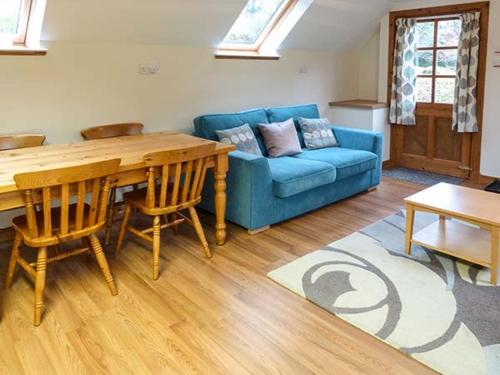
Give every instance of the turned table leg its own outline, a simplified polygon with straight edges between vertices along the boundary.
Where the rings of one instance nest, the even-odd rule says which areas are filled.
[[[228,154],[220,154],[216,156],[214,172],[215,205],[216,222],[215,229],[216,244],[220,246],[225,244],[227,236],[225,218],[227,200],[226,193],[226,176],[228,168]]]

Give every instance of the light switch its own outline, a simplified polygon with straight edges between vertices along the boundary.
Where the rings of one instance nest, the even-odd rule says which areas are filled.
[[[148,75],[153,75],[158,74],[158,73],[160,69],[159,64],[155,62],[150,62],[148,63],[140,64],[139,67],[139,74]]]
[[[494,67],[496,67],[500,68],[500,52],[499,52],[495,53],[495,54],[493,58],[493,63]]]

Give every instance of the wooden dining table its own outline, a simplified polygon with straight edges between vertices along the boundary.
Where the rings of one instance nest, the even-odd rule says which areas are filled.
[[[111,159],[120,158],[121,164],[118,173],[113,177],[117,187],[127,186],[147,181],[143,158],[144,154],[158,151],[180,149],[208,143],[212,141],[181,133],[171,132],[158,132],[131,136],[111,138],[62,144],[52,144],[43,146],[4,151],[0,151],[0,211],[24,207],[24,199],[14,180],[14,174],[60,168]],[[216,142],[217,144],[213,155],[210,160],[209,166],[213,171],[214,179],[216,224],[215,225],[215,236],[217,245],[223,245],[227,238],[225,218],[226,206],[226,176],[228,169],[228,153],[235,150],[235,146]]]

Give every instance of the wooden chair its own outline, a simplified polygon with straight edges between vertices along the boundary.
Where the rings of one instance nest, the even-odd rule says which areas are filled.
[[[41,134],[20,134],[18,135],[0,135],[0,151],[16,149],[31,147],[41,146],[45,140],[45,136]]]
[[[86,140],[92,140],[124,136],[139,135],[143,133],[144,124],[139,123],[120,123],[118,124],[102,125],[85,129],[81,131],[82,137]],[[112,187],[110,197],[110,202],[108,208],[108,215],[104,242],[106,246],[110,244],[112,227],[114,222],[116,201],[116,187]],[[138,186],[134,185],[134,189],[136,190]]]
[[[43,134],[19,134],[17,135],[0,135],[0,151],[3,151],[17,149],[31,147],[41,146],[44,142],[46,138]],[[4,240],[12,240],[14,237],[14,232],[11,226],[8,228],[0,228],[0,243]]]
[[[175,226],[185,221],[193,226],[201,242],[206,256],[210,259],[211,253],[204,232],[196,211],[195,207],[201,200],[201,195],[205,180],[209,157],[214,153],[215,143],[210,143],[205,145],[183,149],[146,154],[144,158],[147,169],[147,187],[136,191],[129,192],[124,194],[126,207],[116,246],[116,254],[120,251],[126,231],[153,243],[153,279],[158,279],[160,244],[160,229]],[[144,230],[139,230],[127,224],[133,207],[143,214],[153,217],[153,226]],[[189,210],[190,218],[184,216],[180,211]],[[165,223],[161,224],[160,217],[164,218]]]
[[[7,274],[6,287],[10,289],[17,263],[35,280],[35,296],[34,325],[39,326],[41,319],[47,264],[61,260],[93,250],[94,254],[112,294],[118,294],[106,259],[96,233],[104,227],[106,219],[106,211],[110,186],[110,176],[118,171],[120,159],[114,159],[85,165],[30,173],[16,174],[14,179],[19,189],[23,190],[26,206],[26,215],[13,218],[13,226],[16,232]],[[55,256],[48,258],[48,247],[79,239],[83,241],[84,247],[66,252],[58,252]],[[29,263],[20,255],[20,246],[24,244],[38,250],[36,263]],[[41,199],[42,209],[38,212],[33,204]],[[85,203],[87,192],[90,192],[90,205]],[[56,201],[60,201],[60,207],[53,207]],[[76,199],[76,203],[70,204],[71,199]]]

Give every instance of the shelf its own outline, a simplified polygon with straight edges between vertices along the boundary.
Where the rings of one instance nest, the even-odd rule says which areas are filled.
[[[385,103],[381,103],[376,101],[370,100],[359,99],[355,99],[355,100],[332,102],[329,103],[330,107],[346,107],[362,109],[372,109],[370,110],[386,108],[389,106]]]
[[[489,231],[483,229],[479,229],[453,220],[447,220],[443,221],[438,221],[413,235],[412,243],[418,245],[464,260],[487,267],[491,267],[491,235]]]

